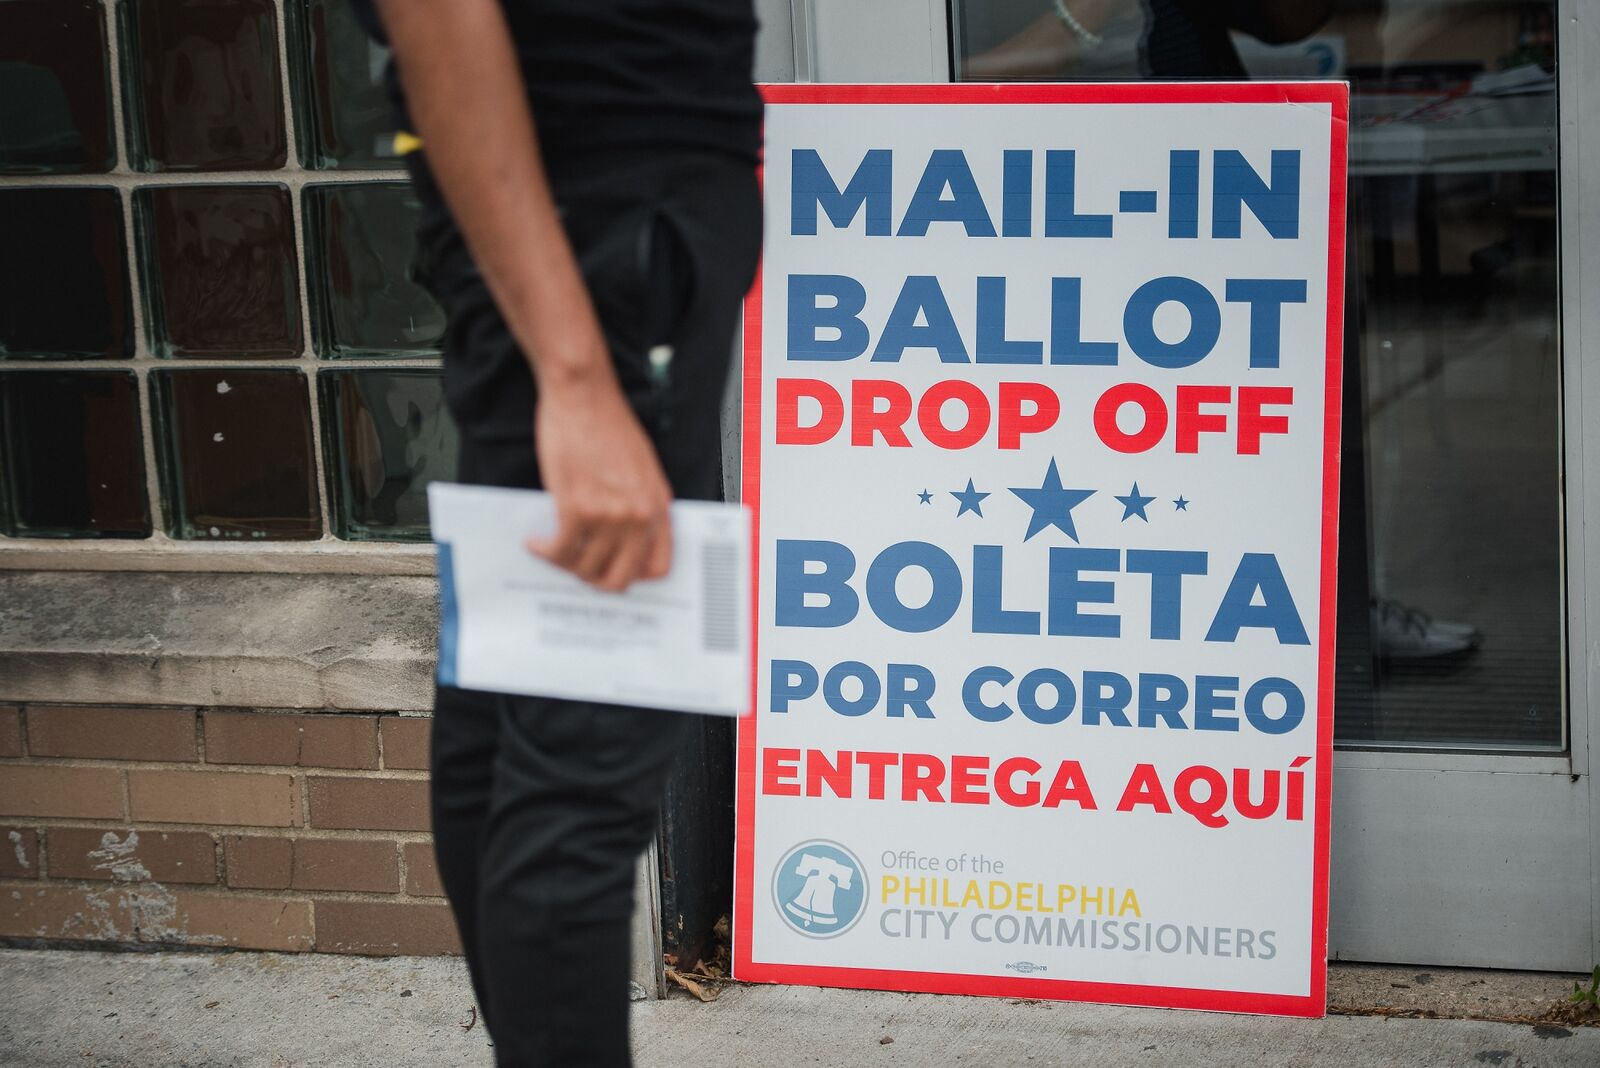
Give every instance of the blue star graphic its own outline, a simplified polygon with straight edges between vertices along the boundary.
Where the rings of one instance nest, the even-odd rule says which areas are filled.
[[[932,499],[932,495],[926,488],[917,495],[919,500],[923,504],[931,504]]]
[[[1148,523],[1148,517],[1145,511],[1146,507],[1156,499],[1152,496],[1141,495],[1136,481],[1127,496],[1117,496],[1113,498],[1124,505],[1124,512],[1121,518],[1123,522],[1130,518],[1136,516]]]
[[[960,504],[957,516],[964,515],[970,511],[982,518],[981,502],[991,494],[987,492],[976,491],[973,480],[969,478],[965,491],[950,491],[952,496],[956,498]]]
[[[1042,485],[1037,488],[1011,488],[1011,492],[1034,509],[1024,540],[1028,540],[1048,526],[1055,526],[1076,542],[1078,538],[1071,514],[1072,509],[1094,494],[1095,490],[1063,488],[1056,463],[1052,458]]]
[[[1187,507],[1190,502],[1182,496],[1174,500],[1176,510],[1182,511],[1186,511]]]

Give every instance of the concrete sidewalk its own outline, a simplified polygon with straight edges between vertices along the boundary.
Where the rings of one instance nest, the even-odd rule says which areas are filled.
[[[1377,1016],[1332,1016],[1322,1021],[1297,1021],[1156,1010],[797,988],[731,986],[711,1005],[684,997],[634,1004],[636,1060],[640,1068],[751,1068],[770,1065],[875,1066],[1140,1066],[1526,1066],[1590,1068],[1600,1064],[1600,1028]],[[0,1064],[32,1068],[286,1066],[490,1066],[493,1058],[458,960],[439,958],[364,959],[309,955],[91,952],[0,949]],[[1497,1015],[1537,1015],[1572,987],[1564,977],[1344,966],[1335,969],[1332,1000],[1394,1011],[1453,1011]]]

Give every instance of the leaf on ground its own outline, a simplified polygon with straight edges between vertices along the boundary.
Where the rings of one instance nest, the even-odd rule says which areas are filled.
[[[716,1000],[720,993],[720,989],[707,987],[679,973],[676,969],[670,967],[665,970],[667,978],[687,991],[702,1002],[710,1002]]]

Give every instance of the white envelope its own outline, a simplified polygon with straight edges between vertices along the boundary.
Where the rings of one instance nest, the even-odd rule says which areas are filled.
[[[432,528],[437,545],[441,606],[439,677],[441,684],[496,692],[593,701],[669,710],[736,716],[749,710],[751,693],[750,515],[742,505],[681,501],[672,504],[673,562],[664,580],[637,583],[621,594],[601,592],[526,551],[525,538],[553,535],[557,521],[552,497],[542,492],[441,483],[428,487]]]

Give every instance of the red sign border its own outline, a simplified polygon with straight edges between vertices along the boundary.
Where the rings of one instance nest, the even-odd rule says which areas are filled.
[[[1326,1001],[1334,666],[1344,293],[1348,85],[1340,82],[1104,83],[903,85],[784,84],[761,87],[766,104],[1196,104],[1305,103],[1331,106],[1331,123],[1321,578],[1319,613],[1318,722],[1313,806],[1314,832],[1311,991],[1305,996],[1192,988],[966,974],[762,963],[752,959],[757,714],[745,715],[738,723],[737,754],[733,975],[741,981],[1180,1008],[1314,1018],[1326,1015]],[[760,586],[762,338],[762,270],[759,265],[745,305],[743,354],[742,497],[752,510],[751,709],[756,709]]]

